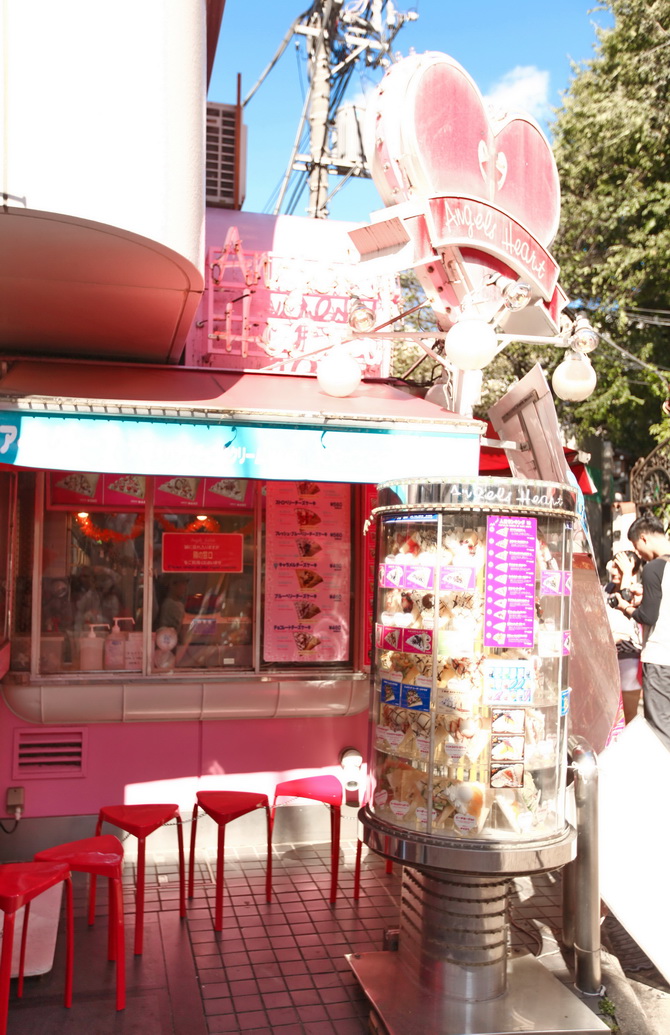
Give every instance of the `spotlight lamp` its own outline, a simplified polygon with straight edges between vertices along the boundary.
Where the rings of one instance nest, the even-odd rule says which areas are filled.
[[[588,357],[581,352],[569,351],[565,358],[556,368],[552,377],[552,386],[556,395],[564,401],[577,402],[583,401],[591,395],[595,388],[597,379],[596,374]]]
[[[348,312],[348,323],[353,330],[359,332],[364,332],[372,330],[376,323],[376,317],[374,311],[368,306],[363,303],[358,297],[354,296],[350,304]]]
[[[517,281],[507,280],[502,286],[503,305],[510,311],[518,311],[524,308],[530,303],[532,295],[532,290],[530,285],[522,281]]]
[[[597,347],[599,340],[599,335],[591,325],[586,317],[578,317],[574,324],[570,338],[568,343],[571,348],[582,354],[587,354],[593,351]]]

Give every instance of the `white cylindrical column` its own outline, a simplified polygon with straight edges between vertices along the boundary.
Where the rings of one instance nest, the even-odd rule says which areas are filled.
[[[118,0],[112,5],[85,0],[65,0],[57,5],[50,0],[0,0],[4,76],[2,105],[4,125],[0,163],[0,183],[10,205],[68,215],[129,230],[171,248],[202,270],[204,223],[205,0]]]

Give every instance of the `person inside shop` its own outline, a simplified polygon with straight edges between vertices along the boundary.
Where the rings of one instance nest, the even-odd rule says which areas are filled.
[[[160,606],[158,615],[157,628],[168,627],[174,628],[179,634],[186,612],[185,602],[187,595],[189,579],[188,574],[173,574],[169,579],[167,586],[167,593]]]
[[[670,564],[670,542],[659,519],[648,513],[635,520],[629,528],[628,537],[636,552],[645,563],[641,578],[642,590],[642,603],[626,600],[617,592],[618,608],[626,616],[641,624],[643,628],[642,667],[642,691],[644,716],[666,747],[670,750]]]
[[[640,656],[642,644],[641,629],[639,625],[616,607],[607,607],[607,613],[617,652],[624,717],[626,725],[637,715],[641,690],[641,667]],[[642,592],[639,576],[641,565],[641,559],[633,550],[617,552],[607,566],[610,578],[604,589],[607,600],[615,594],[620,594],[631,603],[638,604],[641,600]]]

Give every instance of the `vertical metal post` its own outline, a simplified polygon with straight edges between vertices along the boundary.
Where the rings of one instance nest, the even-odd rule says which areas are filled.
[[[586,994],[597,994],[602,990],[600,948],[600,902],[598,856],[598,779],[597,756],[588,743],[581,737],[570,737],[570,747],[573,763],[577,836],[577,853],[575,861],[564,869],[564,882],[567,875],[567,882],[564,886],[564,922],[567,909],[571,909],[572,915],[567,924],[568,942],[573,944],[575,957],[575,983],[578,990]]]

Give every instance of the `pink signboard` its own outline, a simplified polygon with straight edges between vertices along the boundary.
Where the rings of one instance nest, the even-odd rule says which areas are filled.
[[[79,506],[98,509],[137,510],[144,506],[146,499],[146,476],[139,475],[57,471],[49,474],[48,504],[55,508],[71,508]],[[175,476],[156,478],[155,504],[158,509],[172,512],[195,509],[213,511],[249,509],[253,506],[255,482],[245,479],[225,479]]]
[[[350,649],[351,501],[349,485],[305,482],[269,482],[267,488],[266,538],[266,599],[264,633],[264,660],[270,662],[327,662],[348,660]]]
[[[531,649],[534,644],[535,593],[535,569],[537,534],[537,522],[536,518],[492,515],[487,518],[484,647]]]
[[[239,533],[168,533],[162,535],[162,567],[164,572],[243,572],[243,535]]]

